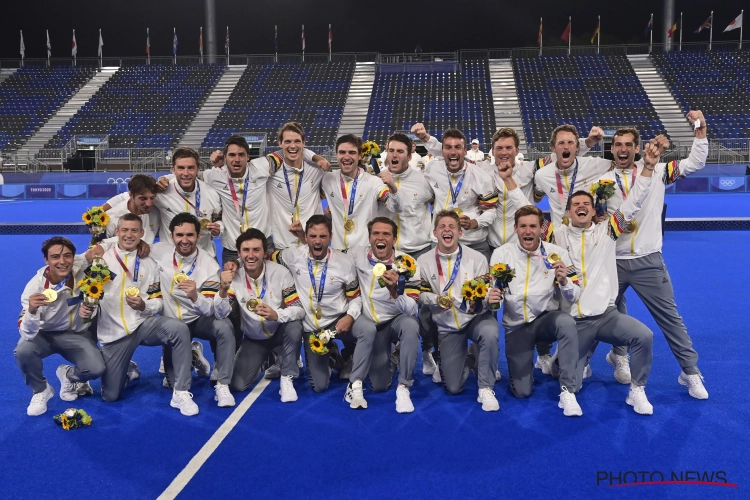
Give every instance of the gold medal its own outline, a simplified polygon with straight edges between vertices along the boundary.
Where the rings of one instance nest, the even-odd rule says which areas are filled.
[[[135,297],[139,296],[140,292],[138,288],[135,286],[130,286],[126,288],[125,293],[126,295],[131,297]]]
[[[315,316],[318,320],[322,319],[322,311],[320,307],[318,306],[315,311]]]
[[[260,303],[261,302],[257,299],[253,298],[248,300],[246,305],[247,309],[251,311],[255,309]]]
[[[624,230],[624,232],[628,233],[632,233],[636,231],[638,226],[637,227],[637,223],[635,219],[632,219],[626,226]]]
[[[296,222],[300,221],[300,218],[296,211],[291,215],[291,220],[292,224],[296,223]]]
[[[448,296],[439,296],[437,299],[437,303],[441,308],[446,309],[450,308],[452,305],[452,299]]]
[[[562,219],[562,224],[566,226],[568,226],[570,221],[568,216],[563,216]]]
[[[547,256],[547,261],[551,264],[553,264],[561,260],[560,256],[559,255],[555,253],[552,253]]]
[[[457,207],[452,210],[457,214],[459,218],[463,216],[464,214],[463,210],[460,208]]]
[[[350,219],[347,219],[344,223],[344,227],[347,232],[351,232],[354,229],[355,225],[354,221]]]
[[[182,272],[178,272],[180,273],[175,274],[173,279],[175,283],[179,284],[180,283],[184,281],[189,279],[188,275]]]
[[[208,226],[210,223],[211,222],[207,219],[201,219],[200,222],[200,226],[202,231],[208,230]]]
[[[386,271],[386,267],[383,263],[378,263],[374,265],[373,270],[373,275],[378,278],[382,276],[385,272]]]
[[[57,292],[55,290],[51,289],[45,289],[42,293],[46,298],[49,303],[55,302],[58,296]]]

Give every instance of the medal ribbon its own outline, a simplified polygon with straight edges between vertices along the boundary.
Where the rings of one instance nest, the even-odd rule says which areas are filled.
[[[292,195],[291,188],[287,172],[285,166],[282,167],[286,185],[288,192],[290,201],[292,204],[292,215],[296,212],[297,207],[302,184],[303,175],[304,171],[299,171],[298,175],[297,188],[295,197],[292,200]]]
[[[200,182],[196,179],[195,183],[196,185],[195,197],[196,199],[196,204],[191,203],[185,195],[183,195],[177,187],[177,181],[174,186],[177,193],[187,204],[195,209],[197,217],[201,214],[200,210]]]
[[[260,294],[257,293],[257,289],[253,289],[249,279],[245,274],[246,285],[249,292],[254,295],[259,299],[263,299],[265,295],[266,291],[266,275],[264,274],[262,285],[262,289]]]
[[[557,168],[555,173],[556,177],[557,189],[560,202],[562,209],[564,212],[567,202],[567,201],[574,192],[575,186],[578,170],[578,161],[576,158],[575,167],[571,178],[570,187],[568,191],[568,195],[566,200],[563,200],[563,188],[560,174]]]
[[[545,265],[547,269],[552,269],[552,265],[550,263],[547,258],[547,253],[545,249],[542,241],[540,239],[540,251],[542,260]]]
[[[246,168],[247,172],[244,182],[243,197],[241,209],[240,207],[238,197],[235,190],[233,181],[231,177],[227,177],[227,183],[229,187],[235,207],[239,214],[241,219],[243,217],[246,210],[246,202],[250,173],[249,168]]]
[[[370,264],[374,266],[378,261],[376,261],[373,257],[372,251],[371,249],[368,253],[367,257]],[[382,262],[387,265],[392,265],[395,256],[391,256],[391,258],[386,262]]]
[[[458,252],[450,279],[446,285],[442,289],[441,295],[445,293],[451,287],[455,280],[457,276],[459,267],[461,262],[462,254],[462,248],[459,244]],[[444,277],[437,247],[435,250],[435,257],[438,271],[439,279],[439,287],[441,287],[444,280]]]
[[[349,200],[349,204],[348,211],[346,215],[347,219],[351,218],[353,212],[354,202],[356,198],[356,191],[358,182],[359,172],[357,172],[357,175],[354,179],[351,189],[350,195],[351,196],[347,197],[345,183],[341,174],[340,175],[340,184],[342,195],[342,199],[345,204],[347,199]]]
[[[51,289],[55,291],[59,291],[72,277],[72,273],[67,276]],[[49,266],[45,271],[44,275],[45,279],[44,289],[50,289],[50,282],[48,276],[49,270]]]
[[[327,271],[330,255],[331,250],[329,249],[323,269],[321,274],[321,278],[319,287],[316,291],[316,283],[315,276],[313,271],[312,264],[310,259],[307,260],[310,279],[313,290],[316,296],[316,305],[319,307],[324,292],[325,282]]]
[[[628,192],[631,190],[635,183],[637,178],[637,168],[632,168],[632,180],[627,193],[621,181],[620,177],[616,171],[615,172],[616,181],[623,196],[623,200],[627,199]],[[624,172],[622,177],[625,177]]]
[[[139,268],[140,264],[140,259],[136,252],[136,257],[134,269],[132,273],[130,271],[118,254],[116,250],[113,250],[114,256],[115,254],[116,259],[132,282],[133,284],[137,283],[138,273]]]
[[[193,263],[190,268],[188,272],[186,273],[188,277],[190,277],[195,269],[197,263],[198,257],[198,250],[196,250],[196,255]],[[178,266],[176,258],[176,254],[173,254],[173,266],[176,273],[178,271],[178,267],[182,267],[182,261],[184,260],[184,256],[181,260],[180,266]]]
[[[455,191],[454,190],[452,180],[453,175],[450,173],[448,173],[449,189],[451,197],[452,203],[455,207],[457,202],[457,198],[460,193],[461,187],[466,174],[462,175],[459,181],[456,186]]]

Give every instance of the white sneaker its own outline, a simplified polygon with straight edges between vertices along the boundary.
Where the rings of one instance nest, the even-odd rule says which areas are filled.
[[[355,409],[367,409],[367,403],[363,395],[363,389],[361,381],[357,380],[349,383],[345,396],[345,401],[350,403],[350,408]]]
[[[211,372],[210,378],[210,382],[218,382],[218,377],[219,377],[216,366],[216,363],[214,363],[213,368]]]
[[[270,366],[265,372],[264,378],[269,380],[276,379],[280,377],[281,368],[279,363],[277,362]]]
[[[567,387],[562,387],[561,390],[560,397],[558,405],[559,408],[563,409],[565,416],[569,417],[578,416],[582,416],[582,411],[577,401],[576,397],[574,393],[568,391]]]
[[[586,364],[583,373],[583,379],[586,379],[592,377],[593,374],[590,364]]]
[[[75,401],[78,397],[78,393],[76,389],[76,384],[68,379],[68,370],[73,367],[63,364],[58,367],[56,371],[56,375],[61,384],[59,395],[61,400],[68,401]]]
[[[396,411],[399,413],[410,413],[414,411],[414,407],[412,402],[410,398],[410,392],[409,388],[403,385],[399,384],[396,391]]]
[[[553,361],[552,357],[549,353],[545,355],[538,356],[536,361],[534,367],[541,370],[543,374],[548,375],[550,374],[550,366]]]
[[[199,409],[193,400],[193,395],[187,391],[174,391],[170,404],[171,407],[175,408],[179,408],[182,414],[188,416],[193,416],[199,414]]]
[[[160,362],[159,373],[165,374],[165,372],[163,356],[160,358]]]
[[[490,388],[480,388],[478,392],[478,397],[476,401],[482,404],[482,409],[487,412],[492,411],[498,411],[500,407],[495,395],[494,391]]]
[[[131,360],[129,363],[126,375],[127,377],[127,383],[130,383],[139,378],[141,373],[137,364],[137,363]]]
[[[614,377],[616,381],[622,384],[629,384],[631,381],[631,376],[628,355],[616,355],[611,349],[606,356],[606,360],[614,369]]]
[[[211,366],[203,354],[203,346],[201,342],[197,341],[191,341],[192,359],[192,365],[195,369],[198,377],[204,378],[208,377],[211,369]]]
[[[633,407],[636,413],[643,415],[653,415],[653,407],[648,400],[645,391],[645,387],[632,384],[631,383],[629,392],[626,401],[627,404]]]
[[[44,414],[47,410],[47,403],[54,395],[54,390],[48,383],[44,391],[34,394],[28,407],[27,408],[27,415],[32,416],[38,416]]]
[[[281,402],[292,402],[297,401],[298,397],[295,389],[293,385],[293,376],[280,376],[280,388],[279,393],[281,397]]]
[[[699,374],[688,375],[683,370],[679,376],[678,381],[682,386],[688,387],[689,395],[697,399],[708,399],[708,394],[703,384],[703,376]]]
[[[76,383],[76,391],[79,397],[90,396],[94,393],[89,381],[85,381],[87,382],[82,382]]]
[[[437,367],[431,352],[429,351],[422,351],[422,365],[423,363],[422,372],[423,374],[429,376],[434,374],[437,369]]]
[[[215,392],[215,401],[217,401],[219,407],[232,407],[236,405],[235,400],[229,389],[228,385],[218,383],[214,386]]]

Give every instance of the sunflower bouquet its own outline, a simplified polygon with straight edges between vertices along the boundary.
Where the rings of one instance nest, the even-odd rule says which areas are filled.
[[[502,263],[498,263],[490,267],[490,275],[495,281],[494,285],[501,290],[508,289],[510,283],[515,277],[515,271],[509,265]],[[489,309],[498,310],[500,306],[498,302],[497,304],[491,304]],[[506,293],[510,293],[509,289]]]
[[[53,421],[59,425],[65,430],[77,429],[90,426],[93,420],[84,410],[80,409],[70,408],[64,412],[53,417]]]
[[[332,330],[322,330],[311,334],[310,334],[308,339],[312,352],[323,356],[329,352],[328,345],[336,336],[336,332]]]
[[[461,289],[461,295],[463,299],[462,307],[468,314],[476,314],[482,311],[482,303],[485,299],[489,290],[489,285],[484,277],[482,277],[469,280],[464,282]]]
[[[398,256],[394,259],[392,267],[396,270],[399,275],[397,290],[398,295],[403,295],[407,278],[412,278],[416,272],[416,262],[413,257],[406,254]],[[378,279],[378,283],[380,287],[385,287],[386,283],[380,276]]]
[[[598,182],[593,184],[590,189],[591,194],[595,199],[595,205],[596,215],[600,217],[607,213],[607,201],[615,192],[614,182],[610,180],[601,180]]]
[[[100,236],[105,232],[107,224],[109,223],[110,219],[107,213],[99,206],[95,206],[86,210],[82,215],[82,219],[89,229],[93,236],[91,242],[92,246],[102,239]]]
[[[361,149],[362,163],[369,167],[368,172],[370,169],[376,174],[380,174],[380,167],[377,160],[380,156],[382,151],[379,145],[373,141],[368,141],[363,144]]]
[[[96,258],[92,264],[84,272],[84,278],[77,283],[78,287],[80,291],[83,304],[89,307],[94,307],[98,305],[104,293],[104,286],[111,281],[116,275],[110,271],[104,260],[100,258]],[[85,324],[91,319],[84,319]]]

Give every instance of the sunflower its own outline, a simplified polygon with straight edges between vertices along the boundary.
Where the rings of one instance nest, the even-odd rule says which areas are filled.
[[[87,289],[88,280],[85,278],[77,282],[78,289],[79,287],[83,292],[86,287]]]
[[[480,299],[484,298],[487,294],[488,288],[487,290],[487,285],[482,282],[479,282],[474,292],[475,294],[475,298]]]
[[[309,336],[309,341],[311,349],[314,353],[322,355],[326,354],[328,351],[327,347],[326,347],[314,333]]]
[[[475,299],[474,292],[474,291],[470,286],[466,286],[462,288],[461,294],[464,299],[468,301],[471,301]]]
[[[90,213],[89,212],[85,212],[82,216],[82,220],[88,225],[93,223],[93,219]]]
[[[493,271],[498,272],[504,272],[507,268],[507,266],[506,265],[502,263],[498,263],[493,266]]]
[[[103,285],[99,282],[93,282],[88,287],[87,295],[93,299],[97,299],[100,298],[103,292]]]
[[[107,213],[106,212],[102,212],[99,217],[100,222],[102,226],[106,226],[107,225],[109,221],[109,217]]]

